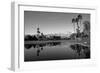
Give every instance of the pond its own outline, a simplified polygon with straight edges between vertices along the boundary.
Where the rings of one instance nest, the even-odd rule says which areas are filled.
[[[25,62],[36,61],[51,60],[57,60],[72,59],[85,59],[90,58],[90,47],[83,45],[75,43],[67,42],[47,42],[49,43],[45,43],[31,44],[25,44],[24,47],[25,47],[24,50],[24,60]]]

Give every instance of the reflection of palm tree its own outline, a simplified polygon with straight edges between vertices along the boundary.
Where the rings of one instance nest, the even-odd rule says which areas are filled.
[[[71,48],[75,51],[76,51],[76,53],[80,56],[81,55],[82,47],[84,47],[80,44],[73,44],[75,45],[70,45]]]
[[[40,52],[39,48],[37,51],[37,56],[39,56]]]
[[[41,50],[43,50],[43,47],[41,47]]]
[[[39,56],[41,51],[43,51],[44,48],[42,47],[45,45],[41,44],[36,44],[37,52],[37,56]]]

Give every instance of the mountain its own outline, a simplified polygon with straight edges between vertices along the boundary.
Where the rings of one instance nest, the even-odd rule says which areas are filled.
[[[52,36],[61,36],[62,38],[67,37],[68,37],[72,34],[70,33],[66,33],[68,34],[62,33],[55,33],[53,34],[46,34],[47,37]]]

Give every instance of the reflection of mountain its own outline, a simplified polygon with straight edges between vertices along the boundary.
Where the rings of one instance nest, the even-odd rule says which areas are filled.
[[[48,46],[56,46],[61,44],[61,42],[48,42],[46,43],[42,43],[30,44],[26,44],[24,45],[26,49],[30,49],[32,47],[36,48]]]
[[[61,42],[47,42],[49,43],[44,43],[38,44],[40,43],[34,44],[26,44],[24,45],[26,49],[30,49],[32,47],[37,49],[37,56],[39,56],[41,52],[42,50],[43,52],[44,47],[47,46],[56,46],[61,44]]]

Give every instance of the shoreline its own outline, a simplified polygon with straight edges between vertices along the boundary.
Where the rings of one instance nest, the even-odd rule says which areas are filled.
[[[43,40],[39,41],[24,41],[24,44],[40,44],[53,43],[61,42],[62,43],[68,43],[77,44],[81,44],[85,46],[90,46],[90,44],[84,42],[88,42],[88,40],[80,40],[82,41],[74,40],[49,40],[41,41]]]

